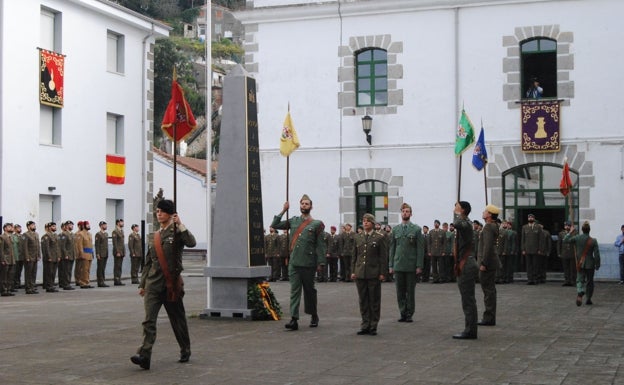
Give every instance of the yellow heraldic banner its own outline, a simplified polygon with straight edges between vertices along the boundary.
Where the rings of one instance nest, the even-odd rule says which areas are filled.
[[[126,165],[125,164],[125,157],[121,156],[110,155],[106,155],[106,179],[107,183],[112,184],[124,184],[125,182]]]
[[[283,156],[287,157],[298,148],[299,148],[300,144],[299,140],[290,116],[290,111],[288,111],[284,121],[282,132],[280,139],[280,152]]]

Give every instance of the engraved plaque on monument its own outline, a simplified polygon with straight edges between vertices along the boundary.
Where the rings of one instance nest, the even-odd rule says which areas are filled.
[[[201,315],[207,317],[230,317],[251,318],[251,310],[247,308],[247,281],[252,278],[267,277],[270,273],[270,268],[265,265],[263,220],[256,95],[256,80],[249,77],[241,66],[237,66],[225,77],[223,93],[223,115],[221,129],[219,158],[210,263],[204,270],[204,276],[211,277],[209,308]]]

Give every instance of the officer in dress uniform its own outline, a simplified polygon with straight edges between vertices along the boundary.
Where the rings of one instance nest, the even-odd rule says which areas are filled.
[[[91,227],[89,221],[83,221],[78,225],[82,225],[82,230],[76,233],[75,240],[75,246],[77,251],[76,258],[76,273],[75,271],[76,284],[83,289],[89,289],[94,287],[90,283],[90,270],[94,255],[93,242],[93,238],[90,232]]]
[[[271,269],[269,281],[273,282],[279,279],[280,271],[279,242],[279,236],[274,228],[270,227],[269,234],[265,235],[264,241],[265,253],[265,257]]]
[[[13,226],[10,222],[3,225],[3,232],[0,238],[0,288],[1,296],[12,296],[16,295],[12,291],[14,268],[15,261],[13,253],[11,238],[11,234],[13,231]]]
[[[575,262],[576,251],[574,243],[564,243],[563,240],[570,230],[571,225],[571,221],[566,221],[564,225],[564,230],[558,234],[557,251],[562,263],[564,274],[564,282],[562,286],[575,286],[577,272],[576,269],[576,260]],[[577,235],[575,231],[572,235],[572,236]]]
[[[41,247],[44,266],[44,289],[48,292],[58,292],[54,284],[59,262],[61,259],[61,246],[56,232],[57,228],[55,222],[51,222],[46,225],[47,230],[41,239]]]
[[[329,272],[329,282],[336,282],[337,278],[338,268],[338,259],[340,251],[340,239],[338,234],[336,234],[336,226],[331,226],[329,234],[326,239],[327,245],[327,252],[326,256]]]
[[[478,274],[479,268],[473,256],[473,231],[472,224],[468,218],[471,211],[471,206],[469,202],[465,201],[460,201],[455,204],[454,213],[454,226],[456,230],[455,262],[455,270],[457,278],[457,283],[461,297],[462,309],[464,314],[465,322],[464,330],[460,333],[453,335],[453,339],[477,339],[478,321],[478,314],[475,295],[475,288],[476,278]]]
[[[485,222],[481,235],[478,248],[481,256],[479,262],[479,280],[484,296],[484,304],[485,308],[482,319],[478,324],[481,326],[494,326],[496,323],[496,312],[497,296],[495,282],[499,266],[499,262],[496,249],[499,236],[499,227],[496,221],[500,211],[498,207],[490,204],[485,207],[482,217]]]
[[[74,234],[72,233],[73,227],[73,222],[69,220],[62,224],[61,228],[61,232],[59,235],[59,242],[61,250],[61,260],[59,263],[58,277],[59,283],[59,288],[66,290],[75,290],[71,285],[72,270],[75,258]]]

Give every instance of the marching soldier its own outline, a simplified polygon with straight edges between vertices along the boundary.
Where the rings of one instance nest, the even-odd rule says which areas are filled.
[[[131,259],[131,280],[132,284],[139,284],[138,275],[139,268],[141,264],[142,252],[142,242],[141,237],[138,232],[140,227],[136,224],[131,225],[131,232],[128,238],[128,246],[129,252]]]
[[[581,306],[583,298],[586,295],[586,305],[593,305],[592,298],[594,291],[594,273],[600,268],[601,262],[598,241],[590,236],[590,225],[587,221],[582,224],[582,234],[572,235],[574,231],[574,227],[572,224],[568,233],[564,238],[564,243],[574,243],[577,251],[577,260],[576,265],[578,274],[576,284],[577,292],[576,305]]]

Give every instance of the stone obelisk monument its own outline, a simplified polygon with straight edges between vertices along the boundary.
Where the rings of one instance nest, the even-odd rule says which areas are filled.
[[[229,75],[225,77],[223,93],[223,114],[220,133],[219,158],[211,251],[211,261],[204,271],[204,276],[211,277],[211,282],[209,307],[202,313],[202,317],[234,317],[251,319],[251,311],[247,304],[247,291],[248,279],[266,277],[270,274],[270,267],[265,266],[263,221],[256,96],[256,83],[240,65],[233,69]]]

